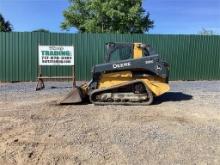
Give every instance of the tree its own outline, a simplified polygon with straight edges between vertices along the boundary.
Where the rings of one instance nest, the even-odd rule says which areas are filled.
[[[204,28],[201,28],[203,29],[199,32],[198,33],[198,34],[203,35],[215,35],[217,33],[212,30],[208,30]]]
[[[33,31],[31,32],[45,32],[49,33],[50,31],[46,29],[41,28]]]
[[[68,30],[72,27],[76,27],[80,32],[107,32],[128,33],[143,33],[147,31],[153,27],[154,22],[149,18],[150,14],[145,12],[142,6],[142,0],[70,0],[70,6],[63,12],[65,20],[61,25],[62,29]]]
[[[0,14],[0,31],[3,32],[11,32],[13,28],[12,27],[11,23],[9,21],[5,21],[4,16],[3,18],[2,14]]]

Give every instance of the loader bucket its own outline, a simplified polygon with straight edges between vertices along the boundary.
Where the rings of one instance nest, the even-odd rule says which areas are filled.
[[[64,97],[60,103],[61,105],[64,104],[74,104],[81,103],[83,100],[82,94],[79,88],[80,87],[74,87],[70,93],[65,97]]]

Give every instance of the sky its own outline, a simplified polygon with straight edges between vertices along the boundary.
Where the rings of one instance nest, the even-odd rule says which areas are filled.
[[[220,35],[220,0],[143,0],[143,6],[146,11],[150,13],[150,18],[154,20],[155,24],[154,28],[149,31],[150,34],[196,34],[204,28],[208,30],[212,30]],[[64,18],[62,13],[69,5],[68,0],[0,0],[0,13],[3,15],[5,19],[10,21],[13,25],[14,31],[32,31],[41,28],[47,29],[52,32],[66,32],[61,29],[60,25]],[[72,29],[68,32],[77,32],[77,29]]]

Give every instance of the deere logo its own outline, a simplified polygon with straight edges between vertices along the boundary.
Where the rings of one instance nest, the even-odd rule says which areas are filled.
[[[130,62],[125,62],[127,63],[114,64],[113,63],[113,67],[114,69],[119,68],[127,67],[131,65]]]

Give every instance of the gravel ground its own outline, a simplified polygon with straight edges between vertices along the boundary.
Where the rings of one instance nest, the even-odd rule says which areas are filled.
[[[57,83],[47,82],[45,90],[35,92],[36,82],[18,83],[0,83],[0,164],[136,164],[215,164],[220,165],[220,81],[208,81],[186,82],[171,82],[171,91],[156,99],[153,106],[95,106],[91,104],[59,106],[55,103],[71,90],[71,83],[61,82]]]

